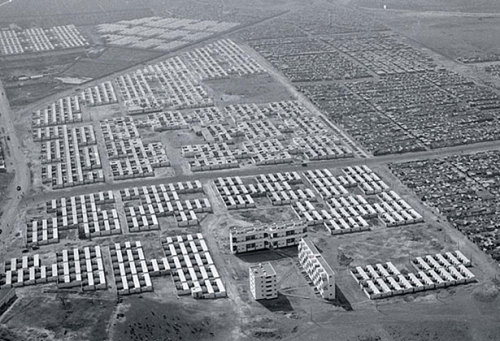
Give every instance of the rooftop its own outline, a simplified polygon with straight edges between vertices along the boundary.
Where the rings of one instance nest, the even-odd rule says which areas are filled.
[[[255,275],[259,277],[270,276],[275,276],[276,274],[275,270],[269,262],[265,262],[267,263],[259,263],[258,265],[252,266],[251,265],[250,269]]]

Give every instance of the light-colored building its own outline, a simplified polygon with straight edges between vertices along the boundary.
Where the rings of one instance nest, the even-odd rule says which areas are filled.
[[[278,297],[277,286],[277,278],[275,270],[269,262],[265,263],[260,263],[257,265],[249,268],[249,272],[250,290],[255,300],[267,299],[265,300],[273,299]]]
[[[299,221],[286,222],[288,223],[261,225],[256,225],[244,228],[238,228],[234,227],[230,229],[230,247],[233,254],[248,252],[265,249],[271,249],[287,247],[299,244],[300,240],[307,235],[307,227],[303,222]]]
[[[331,300],[335,299],[335,274],[334,272],[314,245],[311,240],[303,238],[298,245],[299,255],[298,253],[299,262],[313,283],[316,288],[324,299]]]

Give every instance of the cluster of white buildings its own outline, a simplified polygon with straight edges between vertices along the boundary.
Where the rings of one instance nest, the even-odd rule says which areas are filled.
[[[193,50],[182,55],[186,62],[190,67],[202,80],[227,78],[230,75],[246,76],[265,72],[264,68],[245,52],[235,43],[229,39],[222,39],[209,44],[201,48]]]
[[[206,213],[212,212],[212,208],[209,200],[205,197],[201,183],[198,181],[193,182],[183,182],[164,184],[157,186],[148,186],[129,188],[121,190],[121,196],[125,206],[125,212],[127,221],[130,231],[134,232],[159,228],[158,217],[174,216],[179,227],[198,225],[200,220],[198,215]],[[183,195],[193,194],[191,193],[197,193],[197,199],[182,199]]]
[[[343,175],[333,175],[331,171],[327,169],[308,170],[304,172],[306,179],[320,195],[327,205],[328,209],[317,210],[311,202],[304,201],[295,203],[293,206],[298,216],[307,220],[310,225],[323,224],[333,234],[340,234],[352,232],[370,230],[369,219],[378,218],[387,227],[419,223],[423,222],[423,217],[396,193],[389,188],[369,167],[365,165],[344,168]],[[365,192],[366,187],[377,188],[377,191]],[[360,189],[365,195],[356,194],[355,189]],[[371,196],[370,202],[366,200]]]
[[[406,272],[403,274],[391,262],[380,264],[361,266],[351,268],[351,274],[367,296],[371,299],[376,299],[434,289],[468,283],[475,281],[475,275],[467,268],[472,265],[469,259],[463,255],[460,251],[454,251],[441,254],[413,258],[411,262],[417,272]]]
[[[90,45],[74,25],[65,25],[63,26],[57,26],[49,28],[32,28],[21,30],[0,30],[0,56],[8,56],[32,53],[38,53],[58,50],[84,48]]]
[[[316,289],[322,297],[327,300],[331,300],[335,299],[335,273],[317,249],[311,240],[303,238],[298,245],[299,254],[298,255],[299,262],[303,270],[304,270]]]
[[[101,250],[99,246],[94,247],[89,247],[69,249],[65,249],[60,252],[55,253],[54,257],[57,261],[49,266],[42,265],[40,257],[38,254],[31,256],[23,256],[22,259],[14,258],[5,262],[5,287],[14,287],[41,284],[51,282],[55,282],[59,288],[71,288],[78,287],[82,290],[86,291],[90,290],[107,289],[103,260]]]
[[[49,282],[57,282],[58,278],[57,264],[53,264],[52,266],[46,266],[41,264],[41,260],[39,254],[34,254],[36,255],[24,256],[21,258],[12,258],[4,263],[4,287],[19,287],[31,285],[41,284]]]
[[[40,142],[42,167],[41,172],[42,182],[56,189],[100,182],[104,182],[104,176],[101,165],[101,161],[93,125],[71,126],[67,125],[82,122],[82,111],[80,105],[80,100],[78,96],[67,96],[54,102],[43,109],[38,110],[32,114],[32,134],[34,142]]]
[[[95,86],[84,89],[80,94],[80,98],[83,103],[90,107],[105,105],[111,104],[118,103],[118,99],[115,92],[114,87],[111,81],[106,81]]]
[[[254,199],[261,197],[267,197],[273,205],[277,206],[284,205],[288,205],[300,201],[316,201],[316,194],[310,189],[305,187],[298,172],[286,172],[282,173],[261,174],[249,180],[244,183],[240,177],[233,177],[217,178],[214,182],[221,197],[228,209],[237,209],[255,207],[255,203]]]
[[[156,213],[152,205],[145,206],[141,205],[136,205],[135,203],[131,203],[131,204],[124,207],[125,213],[125,217],[127,222],[128,228],[130,232],[141,232],[154,230],[158,230],[160,227]]]
[[[261,197],[267,197],[273,206],[291,205],[298,218],[310,226],[323,225],[332,234],[339,234],[370,230],[371,220],[378,219],[386,226],[396,226],[419,223],[423,222],[423,217],[395,192],[388,189],[376,195],[358,194],[367,180],[359,174],[352,176],[350,169],[344,169],[344,175],[334,175],[329,169],[316,169],[303,172],[306,183],[298,172],[293,172],[269,174],[261,174],[255,177],[243,180],[239,177],[227,177],[214,179],[214,183],[221,198],[228,209],[240,209],[256,207],[255,200]],[[367,167],[356,166],[357,171],[366,174],[371,174],[370,179],[379,183],[383,182],[378,176]],[[318,206],[318,193],[326,205]],[[308,188],[308,184],[314,189]]]
[[[144,144],[133,119],[129,117],[119,117],[121,118],[108,119],[101,121],[101,127],[113,177],[116,180],[120,180],[141,177],[155,176],[154,168],[158,168],[171,166],[163,144],[159,142]]]
[[[162,132],[162,131],[182,129],[189,129],[189,124],[186,119],[186,115],[178,111],[165,111],[161,112],[149,114],[147,120],[140,124],[142,124],[151,127],[155,131]]]
[[[39,133],[44,140],[39,142],[41,142],[42,182],[56,188],[70,187],[104,181],[104,176],[102,170],[101,161],[94,130],[92,125],[78,126],[71,126],[63,125],[54,129],[45,130],[44,134]]]
[[[201,85],[199,81],[181,59],[177,56],[165,60],[159,63],[150,65],[127,74],[119,76],[115,81],[117,85],[118,91],[130,115],[161,111],[165,108],[174,109],[183,109],[211,105],[213,102],[206,91]]]
[[[56,253],[57,263],[57,270],[58,276],[57,283],[59,288],[68,288],[79,287],[83,290],[90,290],[107,289],[106,279],[102,254],[100,246],[84,247],[83,250],[76,248]]]
[[[170,50],[181,47],[187,44],[205,39],[215,34],[224,32],[240,25],[236,23],[207,20],[187,19],[167,17],[158,17],[148,17],[103,24],[97,26],[98,31],[106,40],[108,45],[144,49],[152,49],[162,51]]]
[[[151,64],[127,74],[121,75],[115,80],[118,92],[130,114],[139,114],[157,112],[167,109],[181,109],[205,107],[213,105],[213,101],[201,83],[203,79],[214,77],[213,73],[219,70],[222,77],[226,74],[237,74],[241,76],[263,72],[260,65],[231,40],[220,40],[199,49],[170,58],[156,64]]]
[[[195,298],[203,298],[210,299],[222,297],[226,297],[227,293],[218,271],[214,263],[204,238],[201,233],[196,234],[172,237],[168,237],[162,242],[164,251],[171,269],[170,272],[173,278],[179,295],[190,295]]]
[[[258,195],[259,191],[254,184],[244,185],[240,177],[232,177],[218,178],[213,181],[225,205],[229,210],[236,209],[252,208],[256,206],[253,197],[254,196]]]
[[[27,226],[26,233],[26,245],[30,246],[33,245],[45,245],[59,242],[59,236],[58,219],[54,217],[50,219],[45,218],[41,219],[35,219],[30,221]]]
[[[147,118],[138,122],[137,124],[144,127],[150,127],[155,131],[164,131],[182,129],[195,129],[195,126],[200,126],[202,127],[220,123],[225,122],[226,118],[218,108],[213,106],[199,108],[190,112],[170,111],[163,111],[149,114]]]
[[[27,245],[35,244],[40,245],[58,242],[59,232],[63,230],[74,229],[78,229],[80,237],[85,238],[107,236],[121,233],[121,228],[119,219],[115,204],[115,198],[112,191],[107,191],[83,195],[59,198],[47,202],[45,206],[45,213],[50,217],[30,219],[27,228]]]
[[[113,244],[109,247],[113,269],[114,277],[118,295],[126,295],[139,293],[153,291],[152,277],[168,275],[170,268],[166,258],[148,260],[145,257],[142,246],[141,241],[131,242],[128,241],[123,243],[117,243]]]
[[[275,249],[298,245],[301,239],[307,236],[307,227],[303,222],[297,221],[291,221],[291,222],[267,224],[265,225],[256,225],[248,227],[231,227],[229,236],[231,253],[236,254],[267,249]]]
[[[353,153],[350,148],[334,135],[329,127],[317,117],[313,116],[311,112],[294,101],[283,101],[259,105],[253,103],[247,104],[237,104],[226,106],[221,114],[211,116],[210,124],[201,126],[196,132],[201,134],[207,143],[203,149],[210,150],[194,154],[190,151],[198,149],[197,145],[191,145],[183,146],[183,151],[188,151],[185,156],[193,160],[188,161],[192,169],[198,171],[214,169],[239,167],[242,162],[249,161],[257,165],[268,165],[290,163],[296,160],[321,160],[352,157]],[[197,124],[196,118],[190,123]]]
[[[59,99],[46,107],[46,108],[35,111],[32,115],[32,127],[35,128],[82,122],[82,113],[79,98],[78,96],[68,96]]]

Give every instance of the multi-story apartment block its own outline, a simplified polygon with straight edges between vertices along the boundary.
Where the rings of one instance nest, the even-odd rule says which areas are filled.
[[[298,253],[299,262],[313,283],[316,288],[324,299],[331,300],[335,299],[335,274],[334,272],[314,245],[310,239],[302,239],[298,245],[299,255]]]
[[[264,225],[257,225],[244,228],[238,228],[234,227],[230,229],[230,247],[233,254],[241,253],[265,249],[272,249],[298,245],[301,239],[307,235],[307,227],[302,221],[292,221],[287,223]]]
[[[267,299],[265,300],[273,299],[278,297],[277,286],[277,278],[275,270],[269,262],[265,263],[260,263],[257,265],[249,268],[249,272],[250,290],[255,300]]]

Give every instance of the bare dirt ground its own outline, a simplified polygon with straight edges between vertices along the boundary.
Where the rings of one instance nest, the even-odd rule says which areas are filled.
[[[225,105],[239,103],[266,103],[274,101],[277,99],[284,100],[288,100],[293,99],[292,95],[280,84],[270,76],[265,74],[263,75],[257,75],[249,77],[242,77],[213,81],[209,81],[203,82],[210,88],[217,103],[224,102]]]
[[[104,300],[98,297],[80,297],[72,296],[64,294],[55,294],[20,297],[1,323],[5,331],[0,330],[0,340],[96,340],[106,340],[106,326],[116,303],[112,300]]]
[[[445,11],[477,13],[479,12],[492,13],[500,11],[500,4],[494,0],[476,0],[472,1],[466,0],[382,0],[351,0],[349,4],[367,8],[382,8],[385,4],[389,10],[390,9],[420,11]]]
[[[452,12],[431,12],[412,10],[404,11],[378,10],[373,12],[377,17],[400,33],[417,41],[429,48],[451,59],[500,53],[500,15],[495,13],[467,14]]]

